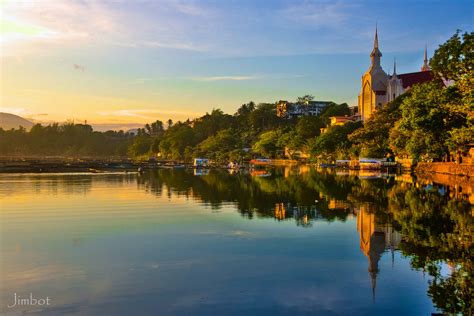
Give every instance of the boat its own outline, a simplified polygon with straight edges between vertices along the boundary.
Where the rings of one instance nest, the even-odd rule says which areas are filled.
[[[350,160],[336,160],[336,167],[341,168],[348,168],[350,163]]]
[[[321,163],[317,165],[319,166],[317,167],[326,168],[331,168],[336,167],[336,164]]]
[[[252,159],[250,162],[250,164],[257,165],[268,165],[272,163],[272,160],[267,158],[258,158],[256,159]]]
[[[194,158],[193,163],[193,167],[196,168],[208,168],[209,166],[209,160],[205,158]]]

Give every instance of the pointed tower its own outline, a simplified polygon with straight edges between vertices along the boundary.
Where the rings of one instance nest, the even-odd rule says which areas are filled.
[[[425,44],[424,55],[424,62],[421,68],[421,71],[430,71],[430,68],[428,64],[427,51],[427,47]]]
[[[393,73],[389,78],[387,88],[387,102],[390,102],[400,95],[403,94],[404,90],[402,84],[402,83],[397,74],[396,65],[396,60],[394,57]]]
[[[387,98],[386,94],[388,81],[390,78],[385,72],[381,66],[381,60],[382,54],[379,49],[378,34],[378,29],[376,25],[374,40],[374,46],[370,56],[371,60],[371,64],[368,70],[364,74],[361,79],[361,91],[358,98],[358,104],[359,114],[362,120],[364,121],[370,117],[375,111],[387,102]]]
[[[392,78],[396,78],[397,77],[396,72],[396,59],[394,56],[394,62],[393,71]]]
[[[378,29],[376,24],[376,27],[374,41],[374,46],[372,51],[370,55],[372,63],[372,67],[380,67],[380,60],[382,56],[382,54],[379,49],[378,40]]]

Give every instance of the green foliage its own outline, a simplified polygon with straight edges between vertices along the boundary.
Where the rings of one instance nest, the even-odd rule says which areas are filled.
[[[351,134],[349,136],[349,140],[353,142],[355,147],[356,145],[360,151],[361,155],[367,157],[382,158],[392,153],[389,138],[390,130],[394,128],[395,124],[401,117],[400,105],[406,97],[410,95],[410,92],[407,92],[386,105],[374,113],[371,118],[367,120],[362,128],[356,130]]]
[[[207,114],[200,118],[196,119],[193,123],[193,129],[195,136],[196,142],[200,142],[204,140],[209,137],[211,137],[221,130],[228,128],[232,125],[233,121],[233,117],[231,115],[225,114],[219,109],[214,109],[211,114]]]
[[[128,147],[133,136],[122,131],[116,132],[112,131],[108,131],[104,133],[93,131],[91,125],[67,123],[62,125],[56,124],[45,126],[37,124],[28,132],[24,129],[6,131],[0,128],[0,154],[7,156],[88,156],[92,157],[115,156],[126,156]]]
[[[338,158],[347,158],[350,154],[350,150],[352,143],[348,137],[349,135],[362,126],[362,122],[348,122],[341,126],[330,126],[327,131],[314,139],[310,144],[310,152],[322,161],[333,161]]]
[[[430,61],[430,66],[435,76],[439,77],[441,79],[452,80],[457,81],[467,74],[472,72],[474,68],[474,32],[465,33],[460,36],[461,31],[459,29],[452,37],[438,48]]]
[[[465,121],[465,118],[457,112],[452,112],[450,104],[460,102],[460,96],[456,87],[444,88],[436,82],[432,82],[414,86],[411,90],[411,94],[404,99],[400,106],[401,117],[395,125],[390,134],[391,149],[399,156],[407,155],[420,160],[427,161],[440,160],[449,152],[446,143],[450,130],[461,127]]]
[[[189,149],[185,154],[185,150],[189,147],[194,147],[195,143],[195,134],[193,128],[187,123],[178,122],[167,129],[160,143],[159,147],[163,158],[178,160],[190,159],[189,155]]]
[[[195,152],[196,156],[203,156],[209,159],[216,161],[223,162],[223,163],[228,162],[231,158],[236,159],[234,151],[240,149],[241,145],[237,137],[232,129],[226,129],[218,132],[217,134],[206,139],[204,141],[197,145]]]
[[[333,116],[347,116],[351,115],[349,107],[346,103],[338,104],[332,103],[324,109],[320,116],[322,121],[326,124],[329,122],[329,118]]]
[[[304,140],[308,140],[309,139],[320,135],[320,131],[325,125],[321,119],[320,117],[312,116],[306,116],[299,118],[299,119],[296,125],[296,130],[297,136]]]
[[[271,129],[276,128],[285,124],[285,119],[279,118],[276,114],[276,109],[274,104],[262,103],[258,104],[254,111],[251,112],[249,116],[250,125],[254,131],[259,132],[265,131]]]
[[[306,143],[303,137],[302,138],[296,130],[291,129],[285,133],[278,139],[277,143],[282,148],[279,148],[280,152],[286,150],[288,154],[290,159],[295,159],[300,157],[297,156],[297,152],[303,149],[306,149]]]
[[[305,104],[311,102],[313,99],[314,101],[314,96],[310,95],[304,95],[306,96],[298,97],[297,99],[297,103],[301,104]]]
[[[134,157],[142,156],[146,154],[150,153],[150,150],[153,143],[153,139],[148,135],[139,135],[133,139],[133,143],[131,145],[128,149],[128,152],[129,156]]]
[[[282,153],[284,149],[284,145],[280,142],[282,134],[280,130],[271,130],[260,134],[260,135],[256,143],[253,145],[252,150],[256,153],[263,157],[273,158]]]

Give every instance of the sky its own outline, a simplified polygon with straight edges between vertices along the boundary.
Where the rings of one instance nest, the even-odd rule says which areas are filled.
[[[398,73],[419,71],[423,61],[423,51],[426,44],[429,55],[458,29],[473,32],[474,6],[471,1],[404,0],[390,1],[254,1],[240,0],[236,1],[112,0],[0,0],[1,111],[15,114],[41,122],[66,121],[87,122],[100,129],[133,127],[157,120],[184,120],[200,116],[217,107],[232,115],[241,104],[249,102],[274,102],[278,100],[292,100],[309,93],[317,99],[356,105],[361,76],[368,68],[376,23],[378,25],[379,47],[383,54],[382,65],[386,71],[391,71],[396,56]]]

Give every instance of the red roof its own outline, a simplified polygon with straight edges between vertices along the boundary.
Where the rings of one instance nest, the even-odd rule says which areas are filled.
[[[431,71],[420,71],[422,72],[417,72],[402,74],[398,74],[397,77],[402,80],[402,85],[404,89],[411,87],[415,84],[417,84],[427,82],[432,80],[433,78]]]

